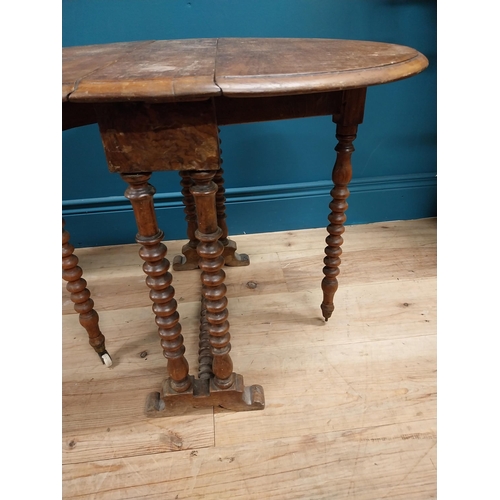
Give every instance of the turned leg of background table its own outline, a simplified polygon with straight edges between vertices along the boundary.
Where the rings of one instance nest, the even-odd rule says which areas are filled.
[[[182,254],[175,257],[173,263],[173,269],[176,271],[189,270],[198,268],[198,256],[196,252],[196,248],[198,241],[194,233],[197,228],[197,220],[193,197],[189,190],[192,184],[191,176],[189,171],[180,171],[183,200],[185,215],[186,213],[188,243],[183,246],[182,250]],[[216,204],[218,225],[222,231],[222,235],[220,240],[224,248],[223,255],[226,266],[235,267],[246,266],[250,264],[249,256],[246,254],[240,254],[236,252],[237,246],[235,242],[228,238],[228,230],[226,220],[225,193],[223,174],[224,172],[221,167],[215,174],[214,181],[217,186]],[[220,161],[222,164],[222,157]]]
[[[222,168],[217,171],[213,181],[217,184],[218,188],[216,197],[217,217],[218,224],[222,231],[222,234],[220,240],[224,247],[223,255],[225,262],[225,266],[234,267],[246,266],[250,264],[249,256],[246,254],[236,252],[237,246],[235,242],[228,238],[228,229],[226,221],[225,192],[223,174],[223,170]]]
[[[334,310],[333,298],[338,288],[337,276],[340,272],[342,236],[345,230],[344,226],[346,219],[345,213],[348,207],[347,200],[349,193],[348,185],[352,176],[352,169],[351,156],[354,150],[353,142],[356,137],[358,124],[362,123],[367,88],[350,90],[343,92],[341,108],[338,114],[334,114],[333,121],[337,124],[336,137],[339,141],[335,149],[337,156],[332,175],[334,187],[331,191],[332,200],[329,205],[331,212],[328,218],[330,223],[327,228],[329,234],[326,241],[324,264],[323,272],[325,276],[322,281],[323,299],[321,306],[322,314],[327,322]]]
[[[99,316],[93,307],[94,303],[90,296],[90,291],[86,288],[87,284],[86,280],[82,278],[83,273],[82,269],[78,266],[78,259],[74,252],[74,247],[69,243],[70,237],[69,232],[64,229],[65,223],[64,218],[62,221],[62,277],[67,283],[66,288],[70,293],[70,297],[74,305],[75,311],[79,313],[79,320],[81,325],[86,329],[89,339],[89,343],[94,349],[100,357],[102,362],[108,367],[112,366],[112,361],[110,356],[105,347],[105,338],[99,327]]]
[[[190,390],[192,383],[188,363],[184,356],[185,349],[177,309],[177,303],[174,297],[175,291],[171,285],[172,275],[168,272],[170,264],[166,258],[167,248],[162,242],[164,234],[158,227],[153,203],[154,187],[148,183],[152,173],[140,173],[136,174],[122,174],[122,178],[129,184],[125,194],[132,204],[138,229],[136,240],[141,246],[139,253],[144,262],[143,269],[147,276],[146,283],[151,290],[150,297],[153,303],[153,309],[164,355],[168,360],[167,369],[169,378],[167,382],[170,389],[176,393],[180,393]]]
[[[189,241],[182,248],[182,255],[175,255],[173,262],[173,269],[176,271],[180,271],[196,269],[198,268],[198,256],[196,248],[199,242],[195,236],[195,232],[197,228],[197,220],[194,199],[190,192],[190,188],[192,184],[191,176],[189,171],[180,171],[183,200],[185,216],[185,219],[187,223],[187,234]]]

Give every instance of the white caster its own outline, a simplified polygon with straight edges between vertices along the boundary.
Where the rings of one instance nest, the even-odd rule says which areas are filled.
[[[110,356],[106,351],[105,353],[100,356],[103,363],[106,367],[110,368],[112,365],[112,360]]]

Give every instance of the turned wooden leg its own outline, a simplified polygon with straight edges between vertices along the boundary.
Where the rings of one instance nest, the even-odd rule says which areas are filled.
[[[62,277],[67,283],[66,288],[70,293],[70,297],[74,305],[74,309],[79,315],[80,324],[84,327],[88,334],[90,344],[100,357],[102,362],[108,367],[112,365],[112,361],[110,356],[105,347],[105,337],[101,332],[99,326],[99,317],[97,313],[94,309],[94,303],[90,296],[90,291],[86,288],[87,284],[86,280],[82,278],[83,273],[82,269],[78,266],[78,259],[74,252],[74,247],[69,243],[70,237],[69,232],[64,229],[65,223],[64,218],[62,221]]]
[[[191,188],[191,192],[195,200],[198,223],[197,238],[200,242],[197,249],[200,258],[199,265],[201,270],[202,294],[206,315],[206,319],[213,359],[212,367],[214,384],[221,389],[227,389],[234,383],[233,364],[229,353],[231,348],[228,317],[225,279],[223,251],[223,245],[219,240],[222,235],[222,230],[218,227],[215,198],[217,191],[217,185],[213,182],[214,172],[209,171],[192,173],[193,184]]]
[[[333,116],[333,120],[337,125],[336,136],[338,143],[335,149],[337,155],[332,174],[332,178],[334,186],[331,192],[332,200],[329,205],[331,212],[328,218],[329,222],[327,229],[329,234],[326,241],[324,264],[323,272],[325,276],[322,281],[323,299],[321,306],[323,316],[326,322],[330,318],[334,310],[333,298],[338,288],[337,277],[340,271],[342,236],[345,230],[344,225],[346,221],[347,199],[349,195],[348,185],[352,176],[352,169],[351,156],[354,150],[353,142],[356,137],[358,125],[363,121],[364,108],[366,96],[366,88],[343,91],[339,102],[340,106]]]
[[[228,229],[226,221],[225,192],[223,175],[224,171],[221,167],[215,174],[214,181],[217,186],[216,203],[217,217],[218,225],[221,229],[222,233],[220,240],[224,248],[223,251],[223,255],[225,262],[225,266],[234,267],[246,266],[250,264],[249,256],[246,254],[236,252],[237,248],[236,243],[228,238]]]
[[[329,235],[326,239],[326,245],[323,272],[325,276],[322,281],[323,299],[321,306],[322,314],[327,322],[334,310],[333,298],[338,286],[337,276],[341,273],[339,268],[341,261],[340,256],[342,252],[341,246],[343,242],[342,235],[345,231],[344,224],[346,220],[345,212],[348,208],[347,199],[349,195],[348,185],[352,176],[351,156],[354,148],[352,143],[356,137],[357,126],[338,126],[336,136],[339,142],[336,147],[337,156],[332,175],[334,186],[331,191],[332,201],[329,205],[331,212],[328,218],[330,223],[327,228]]]
[[[196,208],[198,229],[195,234],[198,241],[197,249],[201,271],[202,294],[200,319],[199,350],[199,379],[192,378],[192,389],[191,393],[174,394],[165,382],[161,391],[149,394],[146,404],[146,415],[153,417],[184,413],[195,407],[220,407],[232,410],[262,410],[265,405],[263,389],[260,385],[245,386],[242,375],[233,372],[233,364],[229,353],[231,349],[227,305],[223,251],[224,247],[220,241],[222,231],[217,222],[216,198],[217,186],[213,180],[215,171],[196,171],[191,174],[193,183],[190,189]]]
[[[197,219],[193,196],[190,191],[192,184],[191,173],[188,171],[180,171],[183,200],[185,216],[187,223],[187,235],[190,241],[182,247],[182,255],[175,256],[173,263],[173,270],[178,271],[189,270],[198,268],[198,256],[196,250],[198,240],[195,235],[197,227]],[[236,243],[232,240],[228,238],[228,230],[226,221],[225,192],[223,175],[224,171],[221,167],[216,173],[213,180],[217,186],[216,203],[217,216],[218,226],[222,229],[222,234],[220,240],[223,246],[223,254],[225,266],[234,267],[246,266],[250,264],[249,256],[246,254],[240,254],[236,251],[237,247]],[[220,157],[220,164],[224,161]]]
[[[197,228],[197,220],[194,199],[190,191],[190,189],[192,182],[191,176],[189,171],[180,171],[183,200],[185,216],[185,219],[187,223],[187,234],[189,241],[182,248],[182,255],[175,255],[173,262],[173,269],[176,271],[190,270],[198,268],[198,256],[196,248],[199,242],[195,236],[195,232]]]
[[[158,227],[153,203],[154,187],[148,183],[152,173],[140,173],[136,174],[122,174],[122,178],[129,184],[125,194],[132,204],[138,229],[136,240],[141,246],[139,253],[144,262],[143,269],[147,276],[146,283],[151,290],[150,297],[153,303],[153,309],[164,355],[168,361],[167,368],[169,379],[167,379],[169,386],[174,392],[181,393],[190,389],[192,382],[189,376],[189,368],[188,363],[184,356],[185,349],[177,309],[177,303],[174,297],[175,291],[171,285],[172,275],[168,272],[170,264],[166,258],[167,248],[162,242],[164,234]]]

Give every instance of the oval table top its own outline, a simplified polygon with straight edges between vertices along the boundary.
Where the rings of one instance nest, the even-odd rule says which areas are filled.
[[[414,49],[404,46],[378,42],[327,39],[256,38],[221,38],[217,39],[194,39],[129,42],[62,48],[62,102],[177,101],[201,100],[223,95],[227,97],[258,97],[316,93],[367,87],[403,79],[423,71],[429,65],[426,57]]]

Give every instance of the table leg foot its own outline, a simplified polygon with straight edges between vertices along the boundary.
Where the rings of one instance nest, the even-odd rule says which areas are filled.
[[[108,352],[106,351],[102,352],[104,353],[99,353],[99,355],[103,364],[107,367],[110,368],[112,365],[112,359]]]
[[[199,257],[195,248],[194,249],[190,243],[188,243],[182,247],[182,255],[176,255],[173,260],[173,269],[176,271],[185,271],[199,268]],[[227,241],[224,245],[223,256],[225,262],[225,266],[232,267],[238,267],[247,266],[251,263],[248,254],[236,252],[237,248],[236,242],[229,239]]]
[[[188,243],[182,247],[182,255],[176,255],[173,260],[173,269],[176,271],[185,271],[189,270],[198,269],[199,267],[198,263],[199,259],[196,248],[194,248]]]
[[[254,385],[245,387],[242,375],[235,374],[234,383],[229,389],[220,389],[214,384],[213,379],[195,379],[191,376],[192,382],[190,390],[181,393],[175,392],[170,385],[170,378],[164,381],[161,392],[153,392],[148,395],[146,402],[145,412],[148,417],[163,417],[184,414],[196,408],[218,407],[234,411],[242,411],[263,410],[265,406],[264,392],[262,386]]]
[[[227,242],[224,246],[223,255],[225,261],[225,265],[231,267],[236,267],[247,266],[250,264],[250,260],[248,254],[240,253],[236,252],[237,246],[235,242],[227,238]]]

